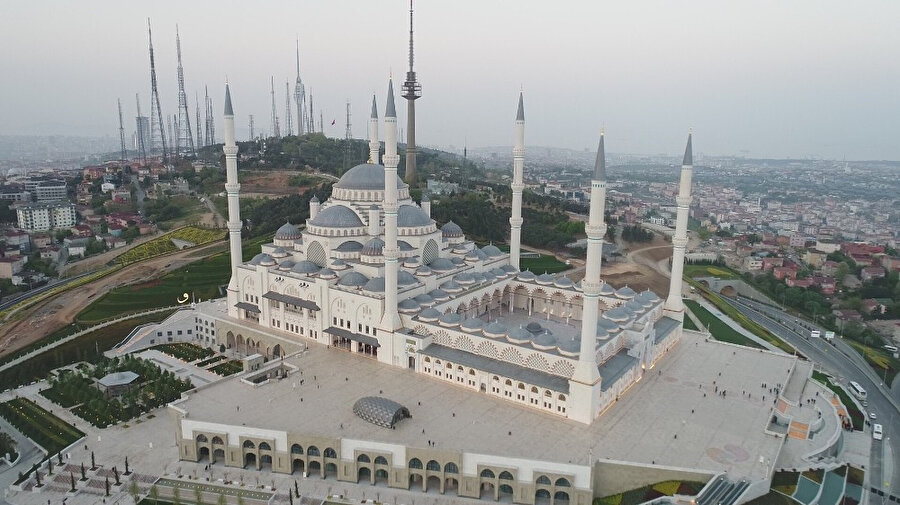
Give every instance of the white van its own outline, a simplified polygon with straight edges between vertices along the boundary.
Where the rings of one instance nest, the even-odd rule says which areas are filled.
[[[873,429],[873,439],[876,440],[882,440],[883,436],[883,429],[881,424],[874,424]]]

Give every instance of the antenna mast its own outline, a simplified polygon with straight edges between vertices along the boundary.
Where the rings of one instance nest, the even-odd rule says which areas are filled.
[[[351,154],[352,132],[351,125],[351,106],[349,98],[346,103],[346,119],[345,136],[344,169],[345,171],[349,169],[349,166]]]
[[[180,36],[177,23],[176,26],[177,75],[178,87],[178,114],[176,126],[177,130],[176,147],[176,155],[186,154],[190,155],[195,154],[195,150],[190,123],[190,114],[188,108],[184,86],[184,81],[180,41]]]
[[[413,4],[411,0],[409,13],[410,19],[409,42],[409,69],[406,75],[406,80],[403,84],[404,97],[408,103],[407,135],[406,158],[406,182],[412,187],[416,182],[416,153],[415,130],[415,100],[421,96],[421,86],[417,81],[413,65],[414,61],[413,40]]]
[[[145,138],[146,133],[144,129],[145,128],[144,119],[142,116],[140,108],[139,94],[137,92],[135,96],[136,100],[137,116],[137,131],[138,141],[137,146],[140,150],[140,154],[142,159],[143,165],[147,165]]]
[[[151,108],[150,129],[151,145],[152,149],[161,149],[162,157],[164,163],[168,163],[168,149],[166,139],[166,135],[157,87],[157,81],[156,76],[150,19],[148,17],[148,33],[151,82]]]
[[[121,152],[121,161],[127,161],[127,154],[125,140],[125,131],[123,123],[121,100],[117,98],[119,121],[120,144]]]
[[[254,131],[254,117],[251,113],[249,116],[249,121],[250,141],[255,140]]]
[[[207,145],[211,145],[215,144],[215,136],[214,117],[212,101],[208,94],[208,88],[205,87],[205,92],[206,116],[205,121],[206,125],[205,140]]]
[[[304,124],[306,117],[304,110],[306,105],[305,101],[306,95],[304,87],[300,75],[299,37],[297,41],[296,57],[297,61],[297,73],[294,94],[297,110],[297,122],[298,136],[303,135],[304,131],[309,132],[313,129],[304,129]]]
[[[276,111],[276,107],[274,87],[274,77],[271,77],[270,85],[271,89],[272,108],[271,117],[272,136],[280,139],[280,130]]]
[[[206,144],[202,144],[202,131],[200,119],[201,119],[199,103],[199,95],[195,90],[195,95],[196,113],[195,117],[196,133],[196,143],[198,148],[203,146]]]
[[[290,87],[289,82],[286,81],[285,86],[286,96],[285,111],[285,129],[286,127],[285,135],[289,136],[293,135],[292,112],[291,102]]]

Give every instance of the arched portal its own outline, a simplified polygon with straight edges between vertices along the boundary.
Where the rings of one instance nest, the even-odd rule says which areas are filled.
[[[371,470],[367,467],[363,467],[358,469],[357,479],[357,483],[369,483],[372,481],[372,477]]]
[[[304,472],[305,466],[303,459],[299,458],[294,458],[292,464],[292,473],[298,473],[302,474]]]

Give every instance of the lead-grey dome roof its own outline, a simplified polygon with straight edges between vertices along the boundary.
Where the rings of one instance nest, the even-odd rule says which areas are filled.
[[[408,409],[398,403],[386,398],[373,396],[360,398],[353,406],[353,412],[362,419],[376,425],[388,428],[393,428],[395,424],[405,418],[411,417]]]
[[[398,227],[417,227],[428,226],[432,224],[431,218],[419,207],[412,205],[400,205],[398,212]]]
[[[433,270],[438,271],[445,271],[454,269],[454,264],[449,260],[445,258],[437,258],[427,265]]]
[[[340,252],[360,252],[363,248],[363,244],[357,241],[353,240],[349,240],[342,243],[335,248],[335,251]]]
[[[385,281],[384,277],[375,277],[370,280],[364,285],[363,289],[366,291],[376,293],[385,292]]]
[[[463,235],[463,231],[460,226],[455,223],[452,220],[441,226],[442,236],[446,238],[455,237],[459,237]]]
[[[419,318],[425,321],[435,321],[442,315],[441,312],[433,308],[427,308],[419,313]]]
[[[284,223],[276,232],[274,238],[277,240],[294,240],[300,237],[300,233],[298,229],[293,225],[289,223]]]
[[[332,205],[321,211],[310,222],[311,225],[325,227],[349,228],[350,227],[362,227],[363,224],[359,217],[354,211],[347,207],[342,205]]]
[[[398,285],[403,286],[412,284],[416,284],[418,282],[414,276],[408,272],[400,270],[397,276]]]
[[[344,286],[353,286],[355,287],[362,286],[368,283],[369,279],[364,275],[360,273],[355,271],[351,271],[341,277],[337,284]]]
[[[303,260],[298,262],[292,267],[292,271],[296,273],[301,273],[305,274],[314,273],[319,271],[321,267],[314,263],[308,260]]]
[[[503,252],[497,247],[490,243],[481,250],[486,253],[489,257],[493,257],[502,256]]]
[[[366,163],[355,166],[346,172],[334,186],[336,188],[354,190],[384,190],[385,186],[385,168],[381,165],[370,164]],[[395,176],[396,180],[397,188],[401,188],[405,185],[400,178]]]
[[[385,244],[384,241],[377,237],[374,237],[367,242],[363,248],[361,252],[362,255],[373,256],[381,256],[383,253],[383,249]]]

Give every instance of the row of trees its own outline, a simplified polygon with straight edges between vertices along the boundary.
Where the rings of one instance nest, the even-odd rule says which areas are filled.
[[[622,228],[622,239],[629,242],[650,242],[653,238],[653,233],[643,229],[640,225],[634,224],[636,225],[627,225]]]

